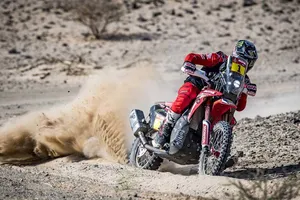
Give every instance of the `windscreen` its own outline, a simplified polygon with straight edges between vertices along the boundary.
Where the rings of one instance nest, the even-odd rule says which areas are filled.
[[[226,65],[222,70],[223,87],[223,91],[224,96],[231,100],[235,102],[240,95],[244,88],[244,84],[245,76],[247,69],[247,61],[241,58],[229,56]]]

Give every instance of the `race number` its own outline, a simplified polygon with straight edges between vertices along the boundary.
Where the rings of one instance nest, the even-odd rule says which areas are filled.
[[[232,61],[231,71],[236,72],[244,76],[245,75],[246,69],[243,65],[233,62]]]

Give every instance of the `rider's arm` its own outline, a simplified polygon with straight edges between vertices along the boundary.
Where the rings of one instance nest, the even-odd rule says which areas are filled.
[[[198,77],[202,79],[208,83],[209,79],[206,75],[206,72],[202,70],[196,68],[196,66],[192,63],[188,62],[184,62],[184,63],[181,68],[181,71],[188,75]]]
[[[257,88],[256,89],[256,84],[251,83],[250,79],[247,74],[245,78],[245,88],[240,97],[238,101],[237,107],[237,111],[243,111],[245,108],[247,103],[247,99],[248,95],[253,96],[255,96]]]
[[[219,51],[220,52],[205,54],[198,54],[192,53],[188,54],[185,58],[185,62],[189,62],[196,65],[201,65],[207,67],[212,67],[220,63],[224,62],[227,58],[227,57],[223,52]]]
[[[251,83],[250,79],[246,74],[245,81],[245,87],[243,92],[247,94],[247,95],[254,96],[255,96],[257,91],[257,87],[256,84],[252,83]]]

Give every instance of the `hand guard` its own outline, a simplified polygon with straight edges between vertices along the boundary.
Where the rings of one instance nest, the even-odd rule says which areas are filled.
[[[189,74],[194,74],[194,73],[196,70],[196,65],[192,63],[188,62],[184,62],[182,68],[181,66],[181,70],[185,73],[191,75]]]
[[[257,91],[257,87],[256,84],[250,83],[246,84],[245,86],[247,90],[247,95],[254,96],[255,96]]]
[[[251,83],[250,79],[246,74],[245,80],[244,93],[250,96],[255,96],[257,91],[257,87],[256,84],[252,83]]]

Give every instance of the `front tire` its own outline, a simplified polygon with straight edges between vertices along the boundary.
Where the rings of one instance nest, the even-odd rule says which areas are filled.
[[[220,121],[214,125],[212,134],[211,134],[209,147],[202,149],[201,154],[199,160],[199,174],[208,175],[218,175],[225,169],[225,165],[228,157],[229,157],[232,143],[233,136],[232,135],[232,130],[228,122],[224,121]]]
[[[163,160],[163,159],[157,156],[151,152],[144,148],[139,138],[135,138],[134,143],[133,141],[132,147],[129,158],[130,164],[138,168],[152,170],[157,170],[160,166]]]

